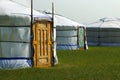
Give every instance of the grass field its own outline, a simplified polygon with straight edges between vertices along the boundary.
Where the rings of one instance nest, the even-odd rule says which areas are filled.
[[[89,47],[89,50],[84,51],[74,50],[71,51],[67,50],[59,50],[57,51],[59,62],[59,64],[53,67],[49,68],[45,68],[39,69],[33,68],[13,70],[0,70],[0,80],[120,80],[120,47]]]

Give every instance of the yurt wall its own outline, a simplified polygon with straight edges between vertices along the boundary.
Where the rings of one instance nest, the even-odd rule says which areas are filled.
[[[31,66],[31,63],[28,62],[32,62],[30,60],[31,56],[30,47],[30,18],[29,16],[14,15],[8,16],[4,15],[0,15],[0,68],[12,68],[27,67]],[[12,65],[7,65],[10,64]],[[20,65],[17,65],[18,64]]]
[[[84,27],[77,26],[77,28],[73,26],[67,26],[63,27],[65,26],[61,27],[57,26],[56,28],[57,32],[56,31],[56,36],[57,40],[56,38],[57,45],[57,49],[67,50],[65,49],[73,50],[84,49],[86,47],[85,42],[85,31]]]

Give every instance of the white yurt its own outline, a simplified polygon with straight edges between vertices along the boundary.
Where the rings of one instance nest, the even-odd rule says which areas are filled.
[[[63,16],[56,14],[54,16],[54,22],[56,29],[56,49],[63,50],[73,50],[84,49],[88,49],[86,38],[86,30],[85,26],[74,21]],[[50,16],[51,16],[51,13],[47,12],[45,13]]]
[[[98,21],[87,25],[86,28],[87,37],[88,45],[103,46],[120,46],[120,18],[117,18],[111,17],[109,18],[103,18]]]
[[[33,53],[31,49],[31,31],[31,9],[24,6],[11,1],[12,0],[0,0],[0,69],[4,69],[2,68],[9,69],[14,69],[21,68],[32,67],[33,65]],[[48,16],[44,14],[38,12],[34,10],[33,13],[33,15],[34,19],[38,18],[43,19],[47,19],[45,20],[51,21],[51,18]],[[57,56],[55,58],[57,61]]]

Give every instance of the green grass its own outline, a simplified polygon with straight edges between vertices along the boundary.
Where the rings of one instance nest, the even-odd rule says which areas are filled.
[[[120,80],[120,47],[89,47],[89,50],[83,51],[75,50],[69,51],[71,50],[59,50],[57,51],[59,62],[59,64],[53,67],[49,68],[44,68],[40,69],[36,68],[20,69],[16,70],[0,70],[0,80]]]

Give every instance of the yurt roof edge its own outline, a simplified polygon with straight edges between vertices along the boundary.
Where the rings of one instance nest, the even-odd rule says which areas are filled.
[[[86,25],[87,28],[91,27],[94,28],[120,28],[120,18],[111,17],[113,18],[109,17],[111,18],[104,18],[98,19],[100,20]]]
[[[66,17],[62,15],[58,14],[55,13],[54,18],[55,16],[55,24],[60,27],[63,26],[67,26],[71,27],[72,26],[76,27],[80,26],[83,27],[84,26],[85,28],[85,25],[79,23]],[[48,15],[51,16],[53,16],[51,14],[53,13],[47,12],[44,11],[43,13]],[[60,20],[57,20],[58,19]],[[63,22],[63,20],[64,20],[64,21]]]
[[[26,7],[22,5],[16,3],[9,0],[2,0],[0,3],[0,15],[9,15],[7,16],[14,15],[31,15],[31,11],[29,7]],[[34,9],[33,14],[34,16],[32,17],[38,17],[47,19],[51,21],[51,18],[49,16],[39,12],[35,10]],[[6,7],[6,5],[7,5],[7,6]]]

